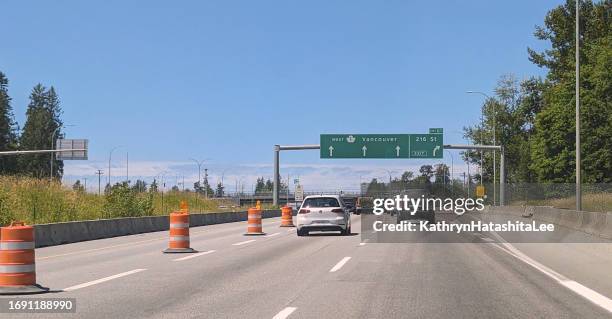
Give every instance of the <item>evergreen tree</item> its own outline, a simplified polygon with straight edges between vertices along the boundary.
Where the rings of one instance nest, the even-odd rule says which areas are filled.
[[[15,131],[16,124],[14,121],[14,117],[11,105],[11,99],[8,93],[8,80],[4,74],[0,71],[0,151],[12,151],[17,149],[18,143]],[[17,158],[13,156],[2,156],[0,159],[0,174],[12,174],[17,172]]]
[[[157,193],[158,191],[158,184],[156,179],[155,178],[149,187],[149,192],[152,193]]]
[[[224,188],[223,184],[219,182],[217,185],[217,187],[215,193],[215,197],[223,197],[224,195]]]
[[[85,185],[81,184],[80,180],[78,180],[73,184],[72,189],[75,191],[80,192],[84,192],[85,190],[84,186]]]
[[[52,137],[56,138],[63,136],[60,129],[62,124],[60,117],[61,113],[61,109],[59,105],[59,99],[53,87],[48,90],[40,84],[34,87],[30,96],[30,102],[26,111],[27,119],[20,140],[20,145],[23,150],[29,150],[50,149],[52,142]],[[19,157],[19,167],[22,174],[39,178],[49,176],[51,154],[27,154]],[[63,172],[63,161],[54,160],[53,167],[53,176],[60,179]]]

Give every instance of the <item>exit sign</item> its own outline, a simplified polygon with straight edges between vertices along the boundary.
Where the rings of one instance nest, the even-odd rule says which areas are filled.
[[[443,158],[443,136],[440,132],[435,134],[321,134],[320,139],[320,158],[325,159],[342,158],[346,159],[367,158],[373,159],[412,158]]]

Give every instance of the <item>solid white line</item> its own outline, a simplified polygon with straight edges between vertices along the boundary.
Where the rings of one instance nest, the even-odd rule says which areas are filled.
[[[481,237],[482,240],[489,242],[493,242],[494,240],[490,238],[486,237]]]
[[[351,258],[352,257],[345,257],[337,263],[329,272],[335,272],[342,268]]]
[[[254,238],[253,240],[249,240],[245,241],[232,244],[232,245],[237,246],[238,246],[250,243],[256,241]]]
[[[133,274],[143,271],[147,270],[145,269],[135,269],[130,271],[103,278],[96,280],[77,285],[73,286],[63,289],[63,291],[72,291],[83,288],[87,287],[101,283],[115,279]]]
[[[290,229],[288,229],[287,232],[293,232],[297,230],[294,228]]]
[[[512,245],[504,240],[500,235],[493,231],[494,232],[489,232],[502,244],[492,244],[492,246],[497,248],[533,267],[570,290],[611,313],[612,313],[612,299],[593,290],[575,281],[569,279],[557,272],[534,260],[520,251]]]
[[[273,237],[281,234],[279,233],[281,232],[276,232],[278,233],[274,233],[266,235],[265,237]]]
[[[363,242],[360,243],[359,246],[365,246],[366,244],[369,240],[370,239],[364,239]]]
[[[273,319],[284,319],[286,318],[298,308],[295,307],[286,307],[274,316]]]
[[[204,252],[198,253],[184,257],[175,259],[172,261],[182,261],[190,259],[204,255],[210,254],[215,252],[217,250],[210,250]]]

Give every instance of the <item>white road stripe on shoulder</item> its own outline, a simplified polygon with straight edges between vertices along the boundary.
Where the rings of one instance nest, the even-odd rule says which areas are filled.
[[[276,232],[278,233],[274,233],[266,235],[265,237],[273,237],[281,234],[279,233],[281,232]]]
[[[255,239],[251,239],[253,240],[249,240],[236,243],[235,243],[231,245],[238,246],[250,243],[256,241]]]
[[[207,251],[198,253],[175,259],[172,261],[182,261],[187,260],[201,256],[209,254],[216,252],[216,250],[211,250]]]
[[[111,276],[106,277],[96,280],[77,285],[73,286],[63,289],[63,291],[72,291],[87,287],[108,281],[126,276],[137,273],[143,271],[147,270],[145,269],[136,269],[129,271],[118,274]]]
[[[335,272],[342,268],[351,258],[352,257],[345,257],[337,263],[329,272]]]
[[[286,318],[294,312],[297,308],[295,307],[286,307],[274,316],[273,319],[284,319]]]

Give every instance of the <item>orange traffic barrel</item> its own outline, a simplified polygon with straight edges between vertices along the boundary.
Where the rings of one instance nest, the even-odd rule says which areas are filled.
[[[292,208],[288,206],[285,206],[281,208],[281,214],[282,212],[281,219],[281,223],[280,227],[294,227],[292,213],[293,212]]]
[[[22,222],[13,222],[9,227],[0,227],[0,295],[29,294],[48,292],[49,288],[42,287],[36,283],[34,228],[31,226],[27,226]]]
[[[243,234],[245,235],[265,235],[265,234],[262,230],[262,210],[257,208],[249,208],[248,210],[247,227],[247,233]]]
[[[198,252],[190,247],[189,224],[189,213],[186,212],[186,209],[182,209],[178,212],[174,212],[170,214],[169,219],[169,247],[162,252],[167,253],[193,253]]]

